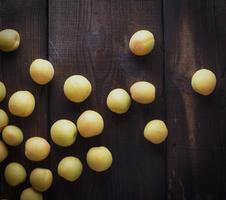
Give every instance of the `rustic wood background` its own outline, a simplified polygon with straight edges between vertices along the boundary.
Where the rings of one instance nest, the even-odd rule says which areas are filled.
[[[0,0],[0,29],[13,28],[20,32],[21,42],[19,49],[12,53],[0,53],[0,79],[6,84],[8,92],[7,98],[0,106],[6,110],[9,97],[14,91],[23,89],[30,90],[35,96],[37,102],[35,111],[30,118],[23,119],[10,116],[10,123],[20,126],[23,130],[26,138],[37,135],[48,139],[52,146],[51,154],[45,161],[36,163],[27,160],[24,155],[24,145],[15,148],[10,148],[10,155],[7,160],[0,164],[0,198],[6,198],[10,200],[18,199],[22,190],[30,185],[28,181],[20,186],[13,188],[9,187],[4,180],[3,174],[4,168],[9,161],[18,161],[26,167],[28,174],[34,167],[43,166],[50,168],[54,174],[54,182],[52,188],[44,194],[44,199],[63,200],[79,199],[84,200],[161,200],[165,199],[174,200],[221,200],[226,199],[226,58],[226,0],[77,0]],[[61,118],[65,118],[75,121],[81,112],[87,109],[94,109],[101,113],[106,121],[103,135],[89,139],[84,139],[78,136],[76,143],[69,148],[60,148],[52,143],[49,136],[49,128],[54,121]],[[150,81],[157,87],[157,99],[153,104],[145,106],[139,105],[133,102],[131,108],[127,114],[118,116],[112,113],[106,108],[105,99],[110,90],[117,87],[122,87],[128,90],[131,84],[135,81],[144,79]],[[87,101],[81,104],[72,104],[64,97],[62,88],[65,79],[72,74],[83,74],[92,82],[93,88],[92,94]],[[114,161],[111,169],[104,173],[95,173],[88,168],[85,159],[87,150],[92,146],[103,144],[108,146],[113,153]],[[197,69],[206,67],[214,71],[218,79],[217,89],[212,96],[205,97],[195,94],[190,87],[190,78]],[[154,33],[156,40],[156,45],[153,52],[149,55],[144,57],[137,57],[131,54],[128,49],[128,42],[132,34],[139,29],[148,29]],[[56,73],[53,81],[48,86],[39,86],[32,82],[28,71],[30,63],[37,58],[47,58],[53,63]],[[73,155],[79,157],[84,165],[84,171],[81,177],[75,183],[70,183],[57,176],[56,169],[59,160],[66,155]],[[144,140],[142,132],[145,125],[150,119],[159,118],[165,120],[169,129],[169,137],[163,145],[153,145]]]

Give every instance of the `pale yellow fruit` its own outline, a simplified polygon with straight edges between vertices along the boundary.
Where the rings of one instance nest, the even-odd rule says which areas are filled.
[[[88,165],[92,170],[99,172],[105,171],[105,170],[109,169],[112,164],[113,159],[112,156],[111,152],[105,147],[103,146],[99,146],[101,147],[94,147],[90,148],[87,154],[87,157],[86,157]]]
[[[215,74],[211,71],[207,69],[203,69],[196,71],[193,76],[191,82],[192,87],[194,91],[202,95],[204,95],[206,96],[211,94],[214,90],[216,86],[216,78]]]
[[[7,29],[0,31],[0,50],[7,52],[9,52],[13,51],[19,47],[20,42],[20,38],[19,34],[16,30],[10,29]]]
[[[6,145],[0,140],[0,163],[6,159],[8,155],[8,150]]]
[[[0,102],[1,102],[5,99],[6,93],[6,88],[3,82],[0,81]]]
[[[92,88],[91,84],[88,79],[83,76],[79,75],[73,75],[66,79],[65,83],[64,84],[64,93],[67,98],[68,99],[73,102],[78,103],[82,102],[87,99],[90,94],[92,90]]]
[[[4,110],[0,109],[0,133],[4,127],[8,125],[9,120],[8,116]]]
[[[44,138],[38,137],[32,137],[26,141],[25,146],[25,156],[30,160],[35,161],[39,161],[43,160],[49,155],[50,151],[51,148],[49,144]]]
[[[131,99],[129,95],[124,89],[118,88],[113,90],[112,90],[109,94],[107,98],[107,105],[109,109],[113,112],[120,114],[126,113],[128,110],[131,104]]]
[[[11,162],[13,163],[8,164],[5,169],[4,174],[6,182],[11,186],[16,186],[22,183],[26,180],[27,174],[25,168],[20,164],[15,162]]]
[[[22,130],[18,127],[13,125],[9,125],[5,127],[2,132],[2,137],[6,144],[13,146],[16,146],[22,143],[23,139],[23,134]]]
[[[31,187],[24,190],[23,191],[21,194],[20,199],[21,200],[43,200],[43,196],[42,193],[36,191],[32,188]]]
[[[79,116],[79,117],[77,121],[77,125],[80,135],[86,138],[88,137],[92,137],[98,135],[102,133],[104,126],[104,121],[102,117],[98,112],[92,110],[88,110],[84,112]]]
[[[63,119],[56,121],[52,126],[50,131],[51,133],[51,137],[54,143],[55,143],[60,146],[66,147],[71,145],[75,142],[77,135],[77,130],[76,126],[72,121],[64,119]]]
[[[153,120],[149,122],[148,122],[144,129],[144,137],[149,141],[155,144],[159,144],[163,142],[167,137],[168,133],[168,130],[165,124],[162,120]]]
[[[136,55],[141,56],[149,54],[153,49],[154,48],[155,40],[153,35],[150,31],[144,30],[140,30],[133,34],[130,40],[129,45],[130,50]]]
[[[30,66],[30,75],[33,81],[41,85],[43,85],[49,83],[53,78],[54,74],[54,70],[53,66],[49,61],[42,59],[35,59]]]
[[[53,177],[52,173],[49,169],[41,168],[36,168],[31,172],[29,180],[32,186],[36,191],[43,192],[47,190],[51,187],[53,179]]]
[[[67,180],[72,182],[78,179],[80,176],[83,170],[83,167],[81,162],[78,158],[71,156],[69,156],[64,158],[59,162],[57,170],[59,176]]]
[[[130,92],[133,100],[139,103],[143,104],[147,104],[152,103],[155,99],[155,92],[156,94],[155,86],[152,84],[148,82],[144,81],[138,81],[140,82],[135,82],[130,88]]]
[[[33,110],[34,112],[35,104],[35,99],[33,95],[33,94],[28,91],[17,91],[11,96],[9,100],[8,107],[11,113],[16,116],[23,117],[27,117],[32,114]]]

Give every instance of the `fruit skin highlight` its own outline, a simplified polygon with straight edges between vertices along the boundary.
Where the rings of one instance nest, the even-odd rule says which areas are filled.
[[[149,122],[148,122],[144,129],[144,135],[145,139],[146,139],[150,142],[154,144],[159,144],[163,142],[167,137],[168,133],[168,130],[165,124],[162,120],[159,120],[155,119],[157,120],[153,120]]]
[[[201,69],[197,71],[196,71],[192,77],[191,84],[192,87],[194,91],[200,94],[205,96],[209,95],[214,91],[216,86],[216,82],[217,82],[215,74],[211,71],[207,69]]]
[[[131,99],[129,95],[124,89],[118,88],[113,90],[108,94],[107,99],[107,105],[110,110],[115,113],[120,114],[126,113],[128,111],[131,104]]]
[[[38,84],[43,85],[49,83],[53,78],[54,74],[54,70],[53,66],[48,60],[42,59],[35,59],[30,66],[30,75],[33,81],[37,83]]]
[[[26,189],[22,191],[20,198],[20,200],[43,200],[43,196],[42,193],[35,191],[33,188],[29,187],[31,188],[26,188]]]
[[[39,161],[43,160],[49,155],[50,151],[51,148],[49,144],[44,138],[38,137],[32,137],[28,139],[25,144],[25,155],[29,160],[34,161]]]
[[[34,169],[33,169],[30,175],[30,177],[29,179],[32,186],[36,191],[43,192],[47,190],[51,187],[53,181],[53,177],[52,173],[49,169],[43,168],[36,168]]]
[[[86,138],[88,137],[92,137],[101,134],[104,128],[104,121],[102,117],[98,112],[92,110],[88,110],[84,112],[83,112],[79,117],[77,121],[77,125],[80,135]]]
[[[18,127],[13,125],[9,125],[5,127],[2,132],[2,137],[5,143],[11,146],[16,146],[20,145],[23,141],[23,137],[24,138],[22,130]]]
[[[146,81],[137,81],[139,82],[135,82],[130,88],[130,92],[133,100],[137,102],[137,103],[146,104],[152,103],[155,100],[156,90],[154,85]]]
[[[0,81],[0,102],[1,102],[5,99],[6,93],[6,88],[3,82]]]
[[[17,91],[11,96],[9,100],[8,105],[9,110],[13,115],[21,117],[27,117],[32,114],[33,110],[34,112],[35,104],[35,99],[32,93],[28,91]]]
[[[13,162],[9,164],[8,164],[5,169],[4,173],[5,179],[8,184],[8,185],[12,186],[16,186],[22,183],[26,180],[27,174],[25,168],[19,163]]]
[[[0,153],[1,151],[0,156],[0,164],[2,162],[7,158],[8,154],[8,149],[6,145],[0,140]]]
[[[54,143],[60,146],[65,147],[71,146],[75,141],[77,136],[77,130],[76,126],[72,121],[64,119],[63,119],[56,121],[52,126],[50,131],[51,133],[51,137]]]
[[[94,147],[90,148],[87,154],[86,158],[88,166],[93,170],[97,172],[101,172],[105,171],[111,167],[113,160],[111,152],[107,148],[103,146],[98,146],[100,147]]]
[[[19,34],[16,30],[10,29],[7,29],[0,31],[0,50],[6,52],[10,52],[16,50],[19,46],[20,42],[20,38]]]
[[[155,42],[154,35],[149,31],[145,30],[141,30],[136,32],[132,35],[132,36],[129,42],[129,47],[132,53],[133,53],[138,56],[143,56],[148,54],[153,50]]]
[[[4,127],[8,125],[9,121],[9,120],[8,116],[4,110],[0,109],[0,133]]]
[[[59,162],[57,170],[59,176],[67,180],[68,181],[72,182],[78,179],[82,173],[83,169],[83,167],[81,162],[78,158],[71,156],[69,156],[64,158]]]
[[[91,84],[88,79],[83,76],[79,75],[73,75],[66,79],[66,80],[64,84],[64,93],[67,99],[75,103],[80,103],[86,100],[90,94],[92,90],[92,88]]]

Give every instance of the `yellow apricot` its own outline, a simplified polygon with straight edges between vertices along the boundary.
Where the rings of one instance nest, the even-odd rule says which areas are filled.
[[[5,99],[6,93],[6,88],[3,82],[0,81],[0,102],[1,102]]]
[[[99,172],[101,172],[107,170],[112,164],[113,159],[112,156],[111,152],[105,147],[104,146],[100,146],[98,147],[94,147],[90,148],[87,154],[87,158],[86,156],[88,166],[93,170]]]
[[[191,84],[194,91],[202,95],[204,95],[206,96],[211,94],[214,90],[216,86],[216,78],[215,74],[211,71],[207,69],[202,69],[197,71],[196,71],[192,77]]]
[[[163,142],[167,137],[168,133],[168,130],[165,124],[162,120],[153,120],[149,122],[148,122],[144,129],[144,135],[145,139],[146,139],[150,142],[151,142],[155,144],[159,144]]]
[[[19,47],[20,42],[20,38],[19,34],[16,30],[10,29],[7,29],[0,31],[0,50],[7,52],[9,52],[13,51]]]
[[[88,137],[92,137],[101,134],[103,130],[104,126],[104,121],[102,117],[98,112],[92,110],[88,110],[84,112],[83,112],[79,117],[77,121],[77,125],[80,135],[87,138]]]
[[[33,94],[28,91],[17,91],[11,96],[9,100],[8,107],[11,113],[12,114],[16,116],[23,117],[27,117],[32,114],[33,110],[34,112],[35,104],[35,99],[33,95]]]
[[[4,110],[0,109],[0,133],[4,127],[8,125],[9,120],[8,116]]]
[[[0,140],[0,163],[6,159],[8,155],[8,150],[6,145]]]
[[[64,93],[67,98],[68,99],[73,102],[78,103],[80,103],[87,99],[90,94],[92,90],[92,88],[91,84],[88,79],[83,76],[79,75],[73,75],[66,79],[66,80],[64,84]]]
[[[136,55],[141,56],[146,55],[150,53],[154,47],[155,41],[153,34],[149,31],[145,30],[141,30],[136,32],[132,35],[132,36],[129,43],[129,47],[132,52]]]
[[[23,134],[22,130],[18,127],[13,125],[9,125],[5,127],[2,132],[2,137],[6,144],[13,146],[16,146],[22,143],[23,139]]]
[[[20,200],[43,200],[43,197],[42,193],[36,191],[32,188],[30,188],[32,187],[28,188],[22,191],[20,198]]]

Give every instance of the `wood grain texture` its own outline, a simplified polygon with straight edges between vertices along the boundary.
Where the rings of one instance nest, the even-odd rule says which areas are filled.
[[[0,52],[0,80],[5,83],[7,90],[7,96],[3,103],[0,104],[0,107],[7,111],[10,119],[10,123],[19,126],[23,131],[25,140],[30,137],[36,135],[47,138],[48,134],[48,114],[47,110],[48,102],[47,87],[42,87],[33,83],[29,75],[29,67],[34,58],[46,58],[47,54],[47,7],[45,0],[15,1],[10,0],[6,1],[0,0],[0,29],[10,28],[15,29],[20,33],[21,39],[21,45],[15,52],[7,53]],[[24,143],[18,147],[13,147],[9,148],[9,157],[4,162],[0,164],[0,172],[1,176],[0,183],[1,190],[0,191],[0,199],[6,198],[11,200],[18,199],[22,190],[29,185],[28,181],[20,186],[13,188],[8,186],[3,177],[4,171],[4,167],[10,162],[18,162],[24,165],[27,171],[28,175],[32,168],[39,166],[48,166],[48,162],[47,160],[41,163],[34,163],[25,158],[24,153]],[[36,107],[34,112],[30,117],[25,118],[14,117],[8,113],[7,104],[10,95],[18,90],[29,90],[34,94],[36,101]]]
[[[58,162],[63,156],[72,155],[79,157],[82,161],[84,166],[84,172],[76,183],[69,183],[56,176],[50,195],[51,199],[70,199],[74,198],[83,199],[116,199],[120,200],[131,199],[164,199],[165,193],[165,158],[164,145],[155,146],[145,141],[143,137],[143,128],[148,121],[154,118],[164,119],[163,90],[163,68],[162,37],[161,2],[153,0],[143,1],[131,0],[125,1],[117,0],[111,1],[97,0],[59,1],[49,0],[49,58],[56,70],[56,75],[51,85],[50,94],[50,115],[51,123],[58,119],[63,118],[75,121],[82,112],[87,109],[93,109],[101,113],[105,120],[105,127],[103,135],[89,139],[84,139],[78,136],[76,143],[67,149],[54,146],[51,156],[51,167],[55,174]],[[120,116],[112,113],[106,107],[106,98],[111,89],[122,87],[128,91],[131,84],[138,80],[147,80],[153,82],[157,88],[157,101],[151,105],[143,106],[133,103],[128,113]],[[93,88],[91,96],[83,104],[72,104],[63,96],[63,85],[66,78],[73,74],[81,74],[85,76],[91,81]],[[156,47],[151,55],[144,57],[135,57],[128,51],[128,41],[132,34],[139,29],[150,29],[156,36]],[[113,164],[110,170],[104,173],[96,173],[88,169],[85,158],[89,147],[105,144],[113,153]]]
[[[225,60],[223,54],[225,47],[225,29],[222,30],[223,19],[225,20],[225,13],[220,9],[226,10],[219,4],[215,5],[215,1],[164,1],[164,18],[165,64],[166,70],[165,77],[167,108],[167,122],[170,134],[168,139],[167,158],[168,163],[167,167],[168,173],[168,199],[224,199],[225,197],[225,161],[225,134],[226,128],[224,120],[225,118],[225,85],[224,68]],[[218,83],[216,91],[210,97],[203,97],[193,92],[190,85],[191,78],[194,72],[201,68],[207,68],[212,70],[216,75],[218,79]]]

